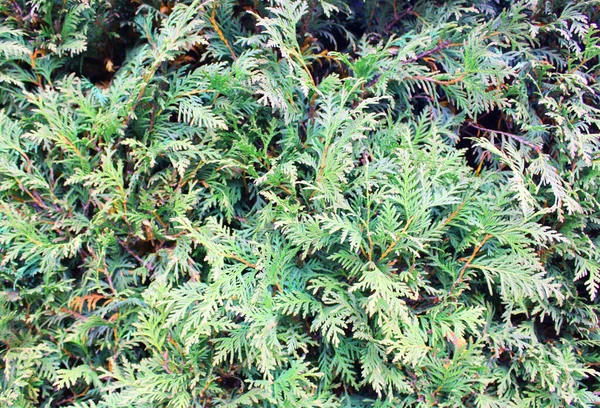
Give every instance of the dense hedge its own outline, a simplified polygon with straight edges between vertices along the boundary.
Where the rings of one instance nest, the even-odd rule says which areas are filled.
[[[162,3],[152,0],[0,0],[0,335],[1,407],[541,407],[592,406],[600,404],[599,383],[600,185],[599,1],[262,0],[200,0]]]

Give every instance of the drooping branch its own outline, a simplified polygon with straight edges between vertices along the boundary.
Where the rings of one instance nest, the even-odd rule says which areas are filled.
[[[542,147],[535,144],[527,140],[520,136],[510,133],[502,131],[489,129],[472,122],[467,122],[467,125],[479,130],[490,133],[494,133],[502,135],[510,138],[528,146],[534,149],[537,153],[541,153]]]

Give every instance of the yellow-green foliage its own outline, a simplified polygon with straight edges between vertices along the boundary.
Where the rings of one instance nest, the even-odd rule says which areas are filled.
[[[2,407],[566,407],[598,405],[600,248],[599,161],[600,88],[599,1],[272,0],[268,1],[202,0],[161,3],[156,1],[0,0],[0,355]]]

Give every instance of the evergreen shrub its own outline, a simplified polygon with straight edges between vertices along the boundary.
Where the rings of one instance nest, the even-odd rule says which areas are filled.
[[[600,60],[599,1],[531,0],[182,0],[0,0],[0,407],[588,407],[600,404],[599,290],[600,284]]]

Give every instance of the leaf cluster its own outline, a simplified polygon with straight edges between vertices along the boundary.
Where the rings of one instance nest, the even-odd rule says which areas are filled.
[[[134,4],[102,1],[0,1],[0,406],[14,407],[401,407],[587,407],[598,403],[600,251],[599,84],[598,1],[529,1],[275,0],[271,1],[199,0]]]

